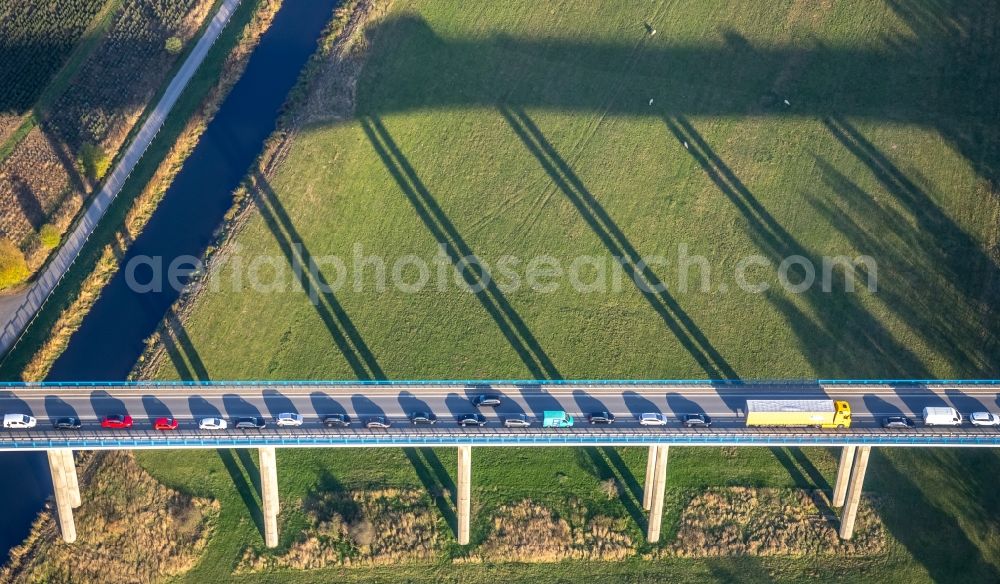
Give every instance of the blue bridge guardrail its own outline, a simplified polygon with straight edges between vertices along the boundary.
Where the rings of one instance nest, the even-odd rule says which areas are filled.
[[[652,444],[668,444],[698,446],[840,446],[845,444],[879,446],[1000,447],[1000,433],[993,435],[980,434],[944,436],[940,435],[834,435],[688,434],[642,434],[609,436],[596,434],[498,435],[429,434],[422,436],[393,435],[377,436],[308,436],[300,437],[285,435],[250,437],[221,436],[213,438],[105,438],[29,439],[0,441],[0,450],[45,450],[59,448],[86,449],[109,449],[248,448],[266,446],[299,447],[381,447],[470,445],[487,447],[528,446],[574,446],[585,445],[644,446]]]
[[[141,387],[243,387],[347,386],[397,387],[431,385],[479,386],[484,385],[545,385],[549,386],[600,385],[628,386],[633,385],[662,385],[666,386],[689,385],[721,386],[790,385],[969,385],[1000,386],[1000,379],[777,379],[728,380],[724,379],[635,379],[625,380],[603,379],[563,379],[557,380],[535,379],[515,379],[511,380],[495,379],[429,380],[230,380],[132,381],[0,382],[0,389],[19,389],[65,387],[113,387],[118,388]]]

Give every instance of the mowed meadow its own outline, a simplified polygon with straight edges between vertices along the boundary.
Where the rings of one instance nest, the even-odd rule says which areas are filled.
[[[369,29],[368,62],[358,81],[354,120],[315,122],[299,130],[280,170],[262,180],[262,211],[239,239],[243,287],[234,291],[233,266],[214,276],[221,290],[203,298],[188,328],[192,346],[212,378],[489,377],[644,378],[989,377],[998,369],[995,299],[998,199],[990,186],[988,153],[945,136],[942,131],[986,134],[994,120],[931,110],[947,83],[951,53],[922,55],[923,43],[950,49],[951,37],[914,38],[916,24],[886,5],[840,3],[824,8],[701,5],[609,7],[570,5],[555,9],[515,3],[502,9],[397,4]],[[471,255],[493,267],[507,254],[523,261],[549,255],[568,268],[577,257],[662,257],[672,263],[648,270],[668,287],[665,293],[646,293],[627,276],[617,289],[578,293],[563,276],[556,291],[486,289],[478,295],[454,285],[439,293],[436,272],[420,293],[397,290],[389,273],[396,260],[410,254],[432,261],[442,243],[458,258]],[[305,257],[340,256],[348,273],[327,267],[320,277],[343,285],[315,305],[297,284],[254,293],[247,284],[248,264],[263,254],[274,259],[257,270],[265,284],[300,241]],[[855,293],[845,293],[843,270],[835,269],[829,294],[818,285],[796,295],[778,284],[777,267],[784,257],[807,257],[821,274],[822,257],[869,255],[877,264],[877,291],[866,288],[868,274],[859,268]],[[681,250],[706,258],[711,274],[709,290],[700,289],[700,267],[687,269],[688,291],[679,291]],[[737,264],[749,256],[765,257],[770,267],[751,265],[746,278],[771,288],[756,294],[738,289]],[[355,247],[386,262],[386,290],[379,292],[374,267],[354,270]],[[338,346],[336,329],[355,331],[363,346]],[[401,279],[413,283],[420,274],[404,266]],[[596,273],[583,271],[585,282],[601,281]],[[655,24],[657,35],[647,34],[642,20]]]
[[[538,2],[463,5],[433,0],[397,0],[365,30],[364,65],[356,81],[333,75],[312,80],[313,94],[276,169],[252,176],[256,208],[184,321],[169,321],[162,378],[216,379],[495,378],[996,378],[1000,357],[997,340],[998,150],[995,103],[998,12],[989,2]],[[835,562],[843,581],[989,580],[998,578],[998,500],[985,478],[1000,469],[997,453],[878,451],[868,481],[891,540],[884,555],[843,558],[819,555],[559,565],[614,581],[663,580],[682,572],[694,579],[812,580]],[[473,518],[480,542],[491,526],[490,510],[528,497],[562,510],[571,496],[631,522],[628,533],[642,534],[631,493],[608,502],[600,481],[644,474],[642,451],[484,450],[474,453],[473,497],[485,512]],[[445,490],[455,453],[440,452],[435,466],[413,452],[279,452],[284,550],[307,524],[297,501],[322,488],[410,487]],[[247,546],[263,547],[254,518],[253,463],[214,453],[142,454],[142,464],[168,485],[222,500],[221,528],[191,578],[228,579]],[[835,451],[677,449],[670,472],[667,543],[691,494],[713,486],[829,488],[836,466]],[[609,268],[605,289],[580,292],[563,277],[554,291],[486,285],[479,293],[457,284],[405,292],[392,284],[392,264],[410,254],[431,262],[442,245],[448,282],[463,258],[475,257],[492,268],[505,258],[551,257],[567,268],[579,257],[626,259],[618,286]],[[876,264],[832,272],[833,290],[792,291],[780,283],[777,266],[797,255],[821,270],[822,258],[869,256]],[[292,258],[330,258],[341,257],[349,272],[331,294],[318,288],[342,279],[333,262],[323,263],[319,274],[265,291],[247,287],[247,266],[257,257],[270,257],[257,276],[290,279]],[[466,582],[487,581],[501,572],[441,564],[427,568],[379,568],[384,581],[442,578]],[[370,263],[355,287],[354,251],[386,260],[388,285],[380,291]],[[501,570],[506,579],[574,580],[553,566]],[[699,268],[678,271],[681,255],[705,257],[711,282],[701,290]],[[759,260],[746,274],[767,291],[741,290],[738,266],[750,256]],[[482,271],[462,270],[459,282],[482,283]],[[636,272],[644,282],[667,284],[663,292],[634,284]],[[346,570],[337,576],[365,580],[369,572]],[[638,260],[657,256],[668,262],[636,267]],[[848,271],[858,279],[854,292],[844,291]],[[402,269],[405,282],[418,281],[419,271]]]

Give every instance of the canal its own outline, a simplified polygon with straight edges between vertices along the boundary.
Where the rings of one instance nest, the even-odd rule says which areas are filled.
[[[230,92],[143,231],[125,255],[124,263],[135,257],[162,258],[164,267],[179,256],[201,256],[232,203],[232,194],[260,152],[265,139],[272,133],[282,106],[339,0],[287,0],[250,58],[244,74]],[[160,292],[138,293],[128,287],[123,269],[114,276],[49,374],[48,380],[123,380],[144,349],[144,340],[151,335],[179,293],[166,285]],[[10,548],[22,542],[51,488],[46,457],[38,454],[7,453],[0,455],[0,500],[4,501],[4,517],[0,524],[0,549],[4,563]],[[140,282],[152,274],[139,272],[135,276]]]

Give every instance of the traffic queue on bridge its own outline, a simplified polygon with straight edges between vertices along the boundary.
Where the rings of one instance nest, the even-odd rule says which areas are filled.
[[[850,404],[842,400],[808,400],[804,399],[766,400],[751,399],[746,402],[745,421],[746,427],[770,427],[844,429],[851,427],[852,417]],[[984,411],[975,412],[965,417],[953,407],[925,407],[922,412],[924,426],[961,426],[966,419],[975,427],[1000,427],[1000,415]],[[259,430],[267,427],[267,420],[261,416],[242,416],[229,420],[219,417],[198,418],[197,429],[211,431],[227,430],[230,426],[239,430]],[[575,417],[562,410],[545,410],[541,417],[541,426],[545,428],[567,428],[576,425]],[[31,429],[37,427],[37,418],[23,413],[8,413],[3,416],[3,428],[8,429]],[[103,416],[99,427],[107,429],[133,429],[133,417],[126,412]],[[712,426],[712,417],[703,413],[679,413],[678,422],[686,428],[707,428]],[[319,420],[326,428],[349,428],[355,422],[345,412],[319,415]],[[641,426],[668,426],[668,417],[660,412],[640,412],[634,419]],[[274,417],[274,424],[279,427],[301,427],[306,420],[302,415],[294,412],[281,412]],[[455,419],[460,427],[484,427],[489,421],[481,412],[458,414]],[[505,428],[523,428],[533,426],[534,419],[525,414],[511,414],[498,419]],[[882,427],[890,429],[912,429],[917,425],[904,415],[894,415],[881,418]],[[415,411],[408,414],[408,422],[414,426],[432,426],[438,423],[438,417],[430,411]],[[471,403],[477,408],[499,408],[504,401],[498,394],[481,394],[472,398]],[[361,420],[363,427],[370,429],[389,429],[394,421],[385,415],[368,415]],[[595,411],[586,415],[587,422],[592,425],[608,425],[616,422],[616,415],[608,411]],[[151,421],[152,429],[160,431],[173,431],[179,428],[180,422],[174,417],[157,417]],[[83,426],[79,417],[61,417],[53,420],[53,427],[59,430],[77,430]]]

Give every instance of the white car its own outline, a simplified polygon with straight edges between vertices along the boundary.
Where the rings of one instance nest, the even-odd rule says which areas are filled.
[[[657,413],[642,413],[639,417],[639,423],[643,426],[663,426],[667,424],[667,420],[665,415]]]
[[[968,417],[973,426],[1000,426],[1000,416],[989,412],[982,411],[973,413]]]
[[[5,414],[3,420],[3,427],[10,429],[28,429],[36,427],[37,422],[36,418],[28,415],[20,414]]]
[[[228,425],[226,419],[216,418],[204,418],[199,421],[199,429],[206,430],[225,430]]]
[[[304,420],[302,415],[295,413],[279,413],[275,419],[276,425],[280,427],[297,427],[302,425]]]

